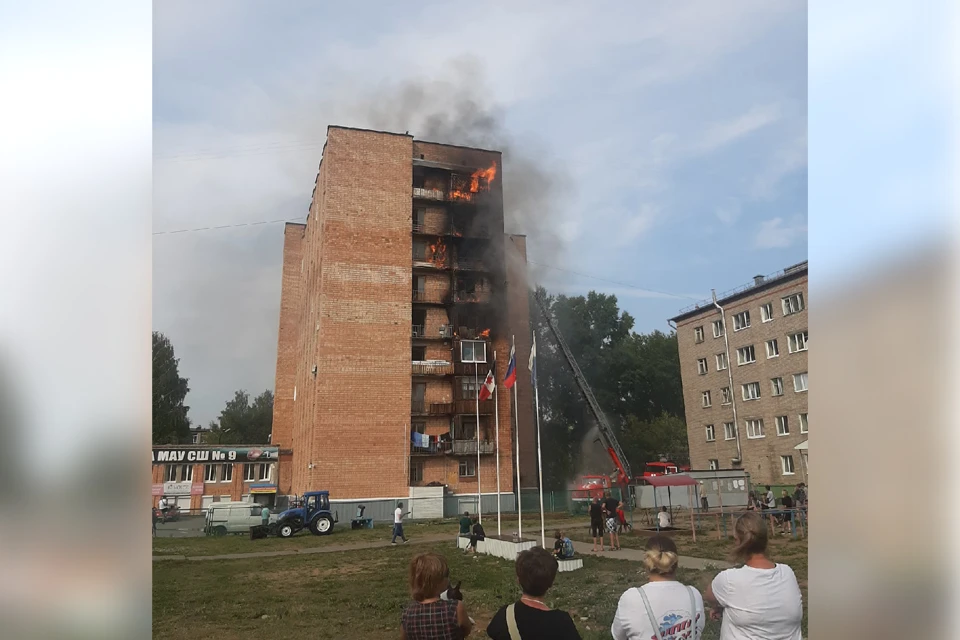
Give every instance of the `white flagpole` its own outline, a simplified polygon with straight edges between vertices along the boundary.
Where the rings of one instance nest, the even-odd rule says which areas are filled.
[[[476,430],[477,452],[477,459],[476,474],[478,485],[478,502],[477,506],[478,514],[478,522],[482,524],[482,510],[481,506],[482,500],[482,495],[480,481],[480,449],[481,445],[480,436],[479,399],[480,387],[478,379],[478,365],[475,361],[475,371],[476,401]]]
[[[514,405],[513,409],[515,424],[514,432],[515,436],[516,472],[516,485],[517,505],[518,525],[518,537],[522,538],[522,523],[520,497],[521,499],[519,441],[518,405],[517,398],[517,381],[515,380],[513,385]],[[515,379],[517,374],[516,365],[515,334],[512,337],[513,354],[515,373]]]
[[[497,528],[498,536],[501,535],[501,499],[499,445],[499,423],[498,396],[499,388],[495,387],[494,391],[495,407],[495,440],[496,462],[496,476],[497,498]],[[497,362],[496,351],[494,351],[494,362],[493,366],[494,382],[496,385],[498,375],[496,366]]]
[[[545,536],[545,527],[543,497],[542,465],[541,444],[539,405],[538,385],[536,381],[536,376],[534,376],[535,407],[536,411],[537,437],[538,475],[541,528],[542,547],[546,549]],[[536,368],[536,363],[534,358],[534,371]]]

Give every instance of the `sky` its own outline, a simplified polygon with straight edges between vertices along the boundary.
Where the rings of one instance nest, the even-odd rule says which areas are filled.
[[[415,9],[387,2],[344,7],[292,1],[278,5],[248,2],[156,2],[154,12],[154,93],[153,327],[171,338],[192,391],[187,398],[194,423],[206,426],[238,388],[255,394],[274,387],[282,257],[282,223],[174,233],[169,231],[305,218],[328,124],[392,128],[418,136],[431,109],[453,114],[464,99],[494,120],[494,140],[503,142],[507,232],[526,233],[533,277],[552,293],[581,294],[594,290],[616,295],[621,307],[636,319],[636,331],[669,330],[666,320],[695,301],[807,259],[807,16],[806,3],[741,0],[718,3],[525,3],[520,10],[492,1],[460,15],[441,3],[419,3]],[[411,85],[422,90],[420,104],[412,109],[402,98]],[[540,188],[536,198],[518,196],[529,186],[531,163]]]

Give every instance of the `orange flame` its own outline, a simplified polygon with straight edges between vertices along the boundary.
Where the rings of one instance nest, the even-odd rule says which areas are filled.
[[[436,243],[429,245],[431,253],[429,260],[431,262],[438,268],[444,268],[446,265],[446,247],[443,242],[442,238],[438,238]]]
[[[480,182],[483,178],[485,190],[489,188],[496,176],[497,172],[497,166],[494,161],[489,168],[476,170],[470,177],[469,191],[464,191],[459,189],[455,189],[450,193],[450,198],[454,200],[471,200],[474,194],[478,193],[481,189]]]
[[[490,337],[491,330],[488,328],[479,333],[479,337],[482,338],[486,338]]]

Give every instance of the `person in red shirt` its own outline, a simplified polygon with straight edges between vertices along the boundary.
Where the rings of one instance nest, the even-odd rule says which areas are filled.
[[[623,501],[619,501],[616,513],[618,518],[619,524],[619,534],[631,528],[625,517],[624,506]]]

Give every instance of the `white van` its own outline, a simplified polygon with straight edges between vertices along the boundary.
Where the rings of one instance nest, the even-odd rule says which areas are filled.
[[[237,501],[212,503],[206,513],[205,534],[221,536],[230,533],[248,533],[251,526],[262,525],[261,513],[264,505],[249,502]],[[271,514],[270,521],[276,522],[276,514]]]

